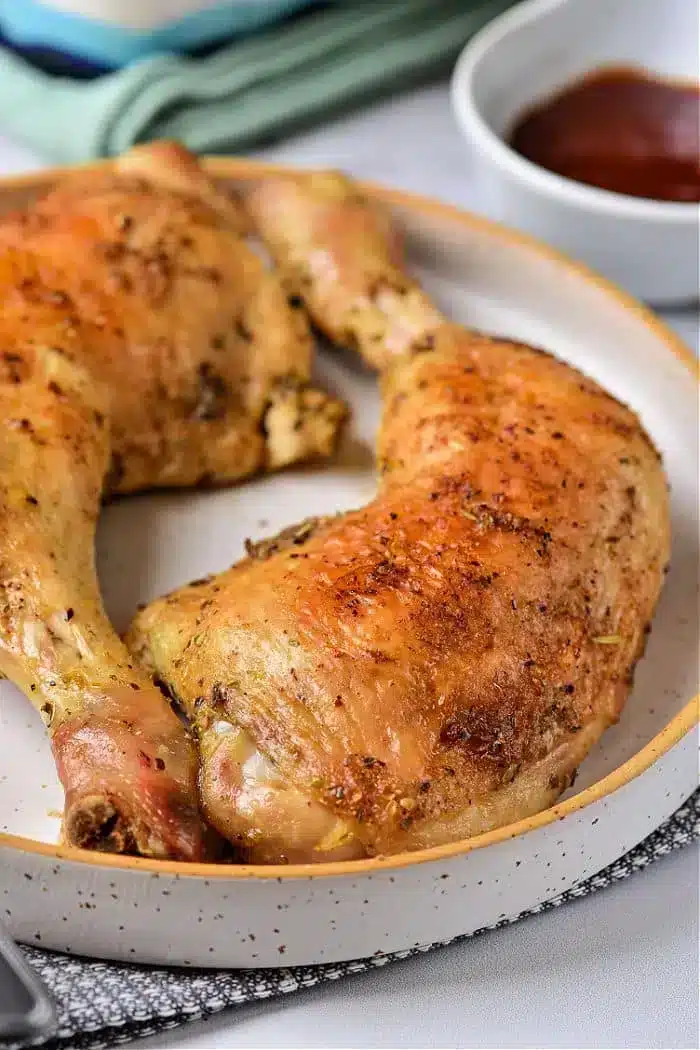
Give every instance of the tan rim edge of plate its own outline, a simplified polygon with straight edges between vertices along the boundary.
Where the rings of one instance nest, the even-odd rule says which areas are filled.
[[[163,861],[90,851],[68,846],[61,846],[0,832],[0,847],[60,860],[149,873],[172,874],[182,877],[286,879],[366,874],[444,860],[517,837],[562,819],[611,794],[636,778],[676,744],[700,722],[700,695],[695,695],[659,733],[631,758],[602,779],[575,795],[532,816],[469,839],[393,856],[324,864],[262,865],[209,864]],[[517,244],[557,264],[605,292],[652,331],[683,364],[696,382],[700,376],[700,363],[685,343],[646,307],[601,276],[529,236],[452,206],[429,198],[364,182],[363,187],[370,196],[416,212],[438,216],[455,224],[481,230],[504,241]],[[307,171],[245,159],[209,157],[204,159],[207,170],[218,179],[247,180],[280,174],[302,178]],[[108,166],[108,161],[71,168],[46,169],[26,175],[0,179],[0,201],[5,192],[19,192],[57,181],[73,172],[87,173]]]

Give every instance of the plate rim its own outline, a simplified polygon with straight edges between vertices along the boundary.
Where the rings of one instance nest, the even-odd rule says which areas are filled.
[[[531,816],[475,836],[434,847],[389,856],[313,864],[267,865],[241,865],[167,861],[90,851],[0,831],[0,849],[113,870],[130,870],[145,874],[195,878],[239,880],[259,879],[281,881],[302,878],[321,878],[373,874],[461,856],[478,849],[517,838],[569,816],[610,795],[642,774],[700,724],[700,694],[696,694],[646,745],[604,777],[578,793]],[[544,258],[605,293],[644,324],[660,342],[677,357],[697,384],[700,379],[700,362],[683,340],[649,309],[612,282],[533,237],[453,205],[422,195],[361,180],[362,189],[376,199],[417,212],[434,216],[520,246]],[[214,178],[243,181],[278,174],[303,178],[311,169],[234,157],[202,157],[205,168]],[[49,168],[28,173],[0,178],[0,196],[57,181],[71,173],[87,174],[110,167],[110,160],[81,165]]]

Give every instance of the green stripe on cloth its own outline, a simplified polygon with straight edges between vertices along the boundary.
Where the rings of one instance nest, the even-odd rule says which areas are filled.
[[[55,161],[68,163],[117,154],[137,142],[161,137],[176,138],[197,151],[235,152],[415,84],[448,69],[466,40],[489,20],[513,4],[513,0],[367,0],[319,11],[223,47],[208,57],[196,59],[171,55],[156,56],[89,82],[53,77],[37,70],[7,50],[0,49],[0,130]]]

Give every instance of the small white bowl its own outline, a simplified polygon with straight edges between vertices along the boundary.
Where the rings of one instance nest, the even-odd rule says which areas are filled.
[[[457,63],[452,82],[452,101],[457,120],[470,146],[481,206],[490,216],[532,234],[590,266],[639,297],[660,306],[696,301],[700,292],[699,209],[696,204],[654,201],[601,190],[557,175],[521,157],[504,141],[521,113],[584,74],[604,65],[637,65],[659,75],[697,79],[699,73],[697,45],[700,14],[696,0],[528,0],[492,22],[468,44]]]

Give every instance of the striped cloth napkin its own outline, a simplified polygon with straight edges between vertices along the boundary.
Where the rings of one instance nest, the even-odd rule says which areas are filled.
[[[237,152],[300,127],[429,78],[448,68],[467,39],[490,19],[512,5],[513,0],[356,0],[311,10],[246,38],[232,41],[203,58],[162,53],[90,80],[51,75],[37,68],[9,48],[0,48],[0,131],[57,162],[68,163],[121,153],[137,142],[157,138],[175,138],[198,152]]]

